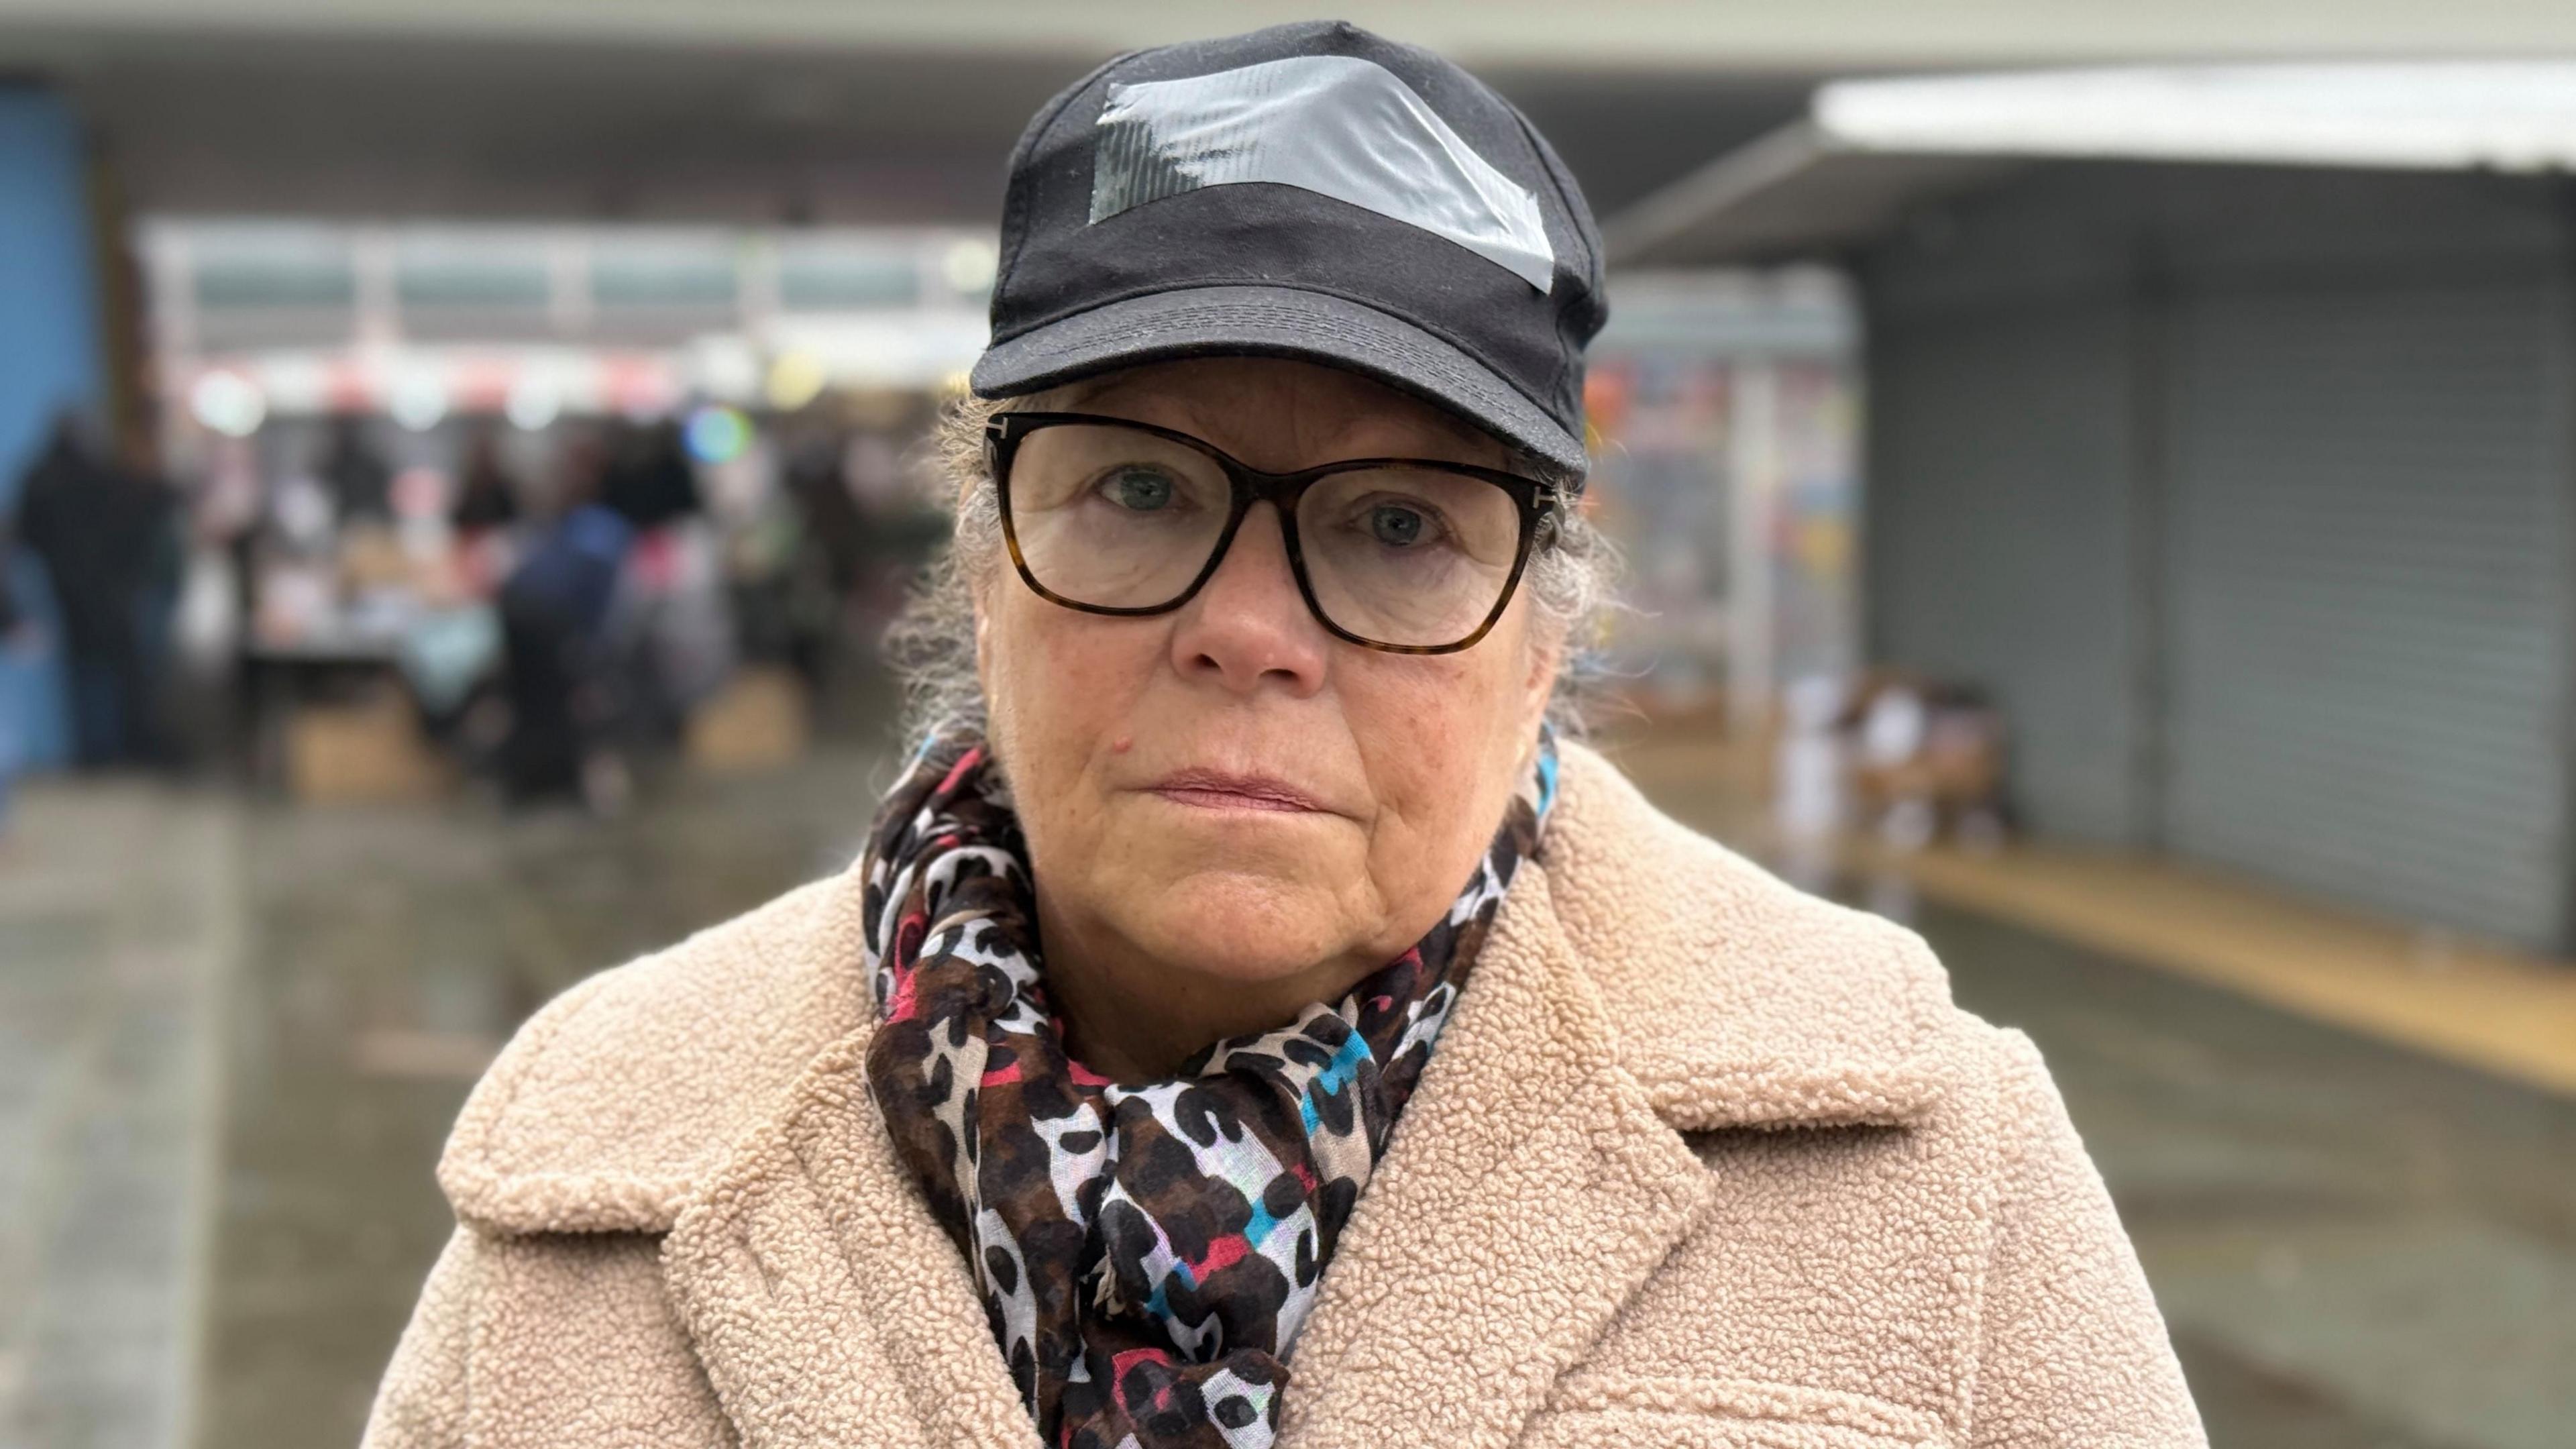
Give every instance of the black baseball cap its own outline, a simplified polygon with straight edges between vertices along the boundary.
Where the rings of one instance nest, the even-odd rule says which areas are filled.
[[[1431,400],[1580,480],[1585,470],[1582,350],[1606,320],[1597,229],[1578,186],[1547,143],[1514,107],[1450,61],[1342,22],[1308,22],[1120,55],[1042,108],[1013,151],[988,346],[970,376],[978,396],[1009,398],[1140,362],[1215,355],[1283,355],[1350,369]]]

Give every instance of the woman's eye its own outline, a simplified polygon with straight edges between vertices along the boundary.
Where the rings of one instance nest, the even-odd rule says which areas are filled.
[[[1101,492],[1112,502],[1131,511],[1148,512],[1160,510],[1171,503],[1174,491],[1173,480],[1165,473],[1145,467],[1126,467],[1114,470],[1101,486]]]
[[[1431,527],[1430,521],[1420,510],[1397,504],[1379,504],[1370,510],[1368,524],[1371,534],[1379,543],[1398,548],[1406,548],[1416,545]]]

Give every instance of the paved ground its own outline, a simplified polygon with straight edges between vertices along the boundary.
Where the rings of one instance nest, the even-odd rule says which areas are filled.
[[[2571,1449],[2576,1439],[2576,1139],[2576,1101],[2260,1005],[2242,995],[1965,911],[1921,903],[1900,880],[1832,881],[1836,893],[1920,928],[1949,967],[1957,1000],[1989,1019],[2026,1029],[2042,1049],[2130,1230],[2166,1315],[2217,1449]],[[1634,757],[1640,780],[1676,815],[1720,835],[1764,833],[1746,819],[1742,784],[1670,766],[1694,752],[1658,745]]]
[[[2550,1098],[2243,1002],[2240,998],[1957,913],[1932,911],[1917,922],[1951,966],[1957,998],[1980,1014],[2025,1028],[2042,1047],[2139,1249],[2220,1449],[2567,1449],[2576,1439],[2576,1102]]]
[[[225,1198],[219,1215],[203,1444],[212,1449],[347,1449],[424,1270],[452,1222],[429,1176],[441,1141],[470,1084],[519,1020],[576,979],[737,913],[855,856],[874,780],[872,759],[834,755],[786,777],[724,785],[673,781],[651,809],[606,827],[573,813],[512,819],[493,811],[262,812],[251,825],[256,929],[236,998]]]
[[[848,858],[883,770],[873,758],[837,753],[767,782],[669,782],[634,819],[604,827],[568,815],[509,818],[489,809],[291,811],[137,790],[37,791],[0,871],[0,1448],[346,1446],[447,1218],[429,1176],[437,1145],[472,1078],[516,1020],[576,977],[736,911]],[[1884,907],[1913,916],[1951,964],[1961,1001],[2038,1038],[2137,1238],[2221,1449],[2567,1449],[2576,1400],[2576,1106],[1968,915],[1912,909],[1882,887]]]
[[[0,1447],[183,1445],[195,1428],[192,1368],[205,1323],[216,1146],[221,1136],[216,1016],[231,991],[244,907],[237,814],[220,801],[116,786],[67,797],[41,792],[25,806],[18,825],[44,847],[0,839]]]

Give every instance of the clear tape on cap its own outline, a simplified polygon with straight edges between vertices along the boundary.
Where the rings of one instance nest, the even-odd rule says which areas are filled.
[[[1447,238],[1518,275],[1543,294],[1552,289],[1554,257],[1536,197],[1480,157],[1402,79],[1372,61],[1346,56],[1302,56],[1185,79],[1112,85],[1098,123],[1089,221],[1095,223],[1155,200],[1215,185],[1262,182],[1303,188]]]

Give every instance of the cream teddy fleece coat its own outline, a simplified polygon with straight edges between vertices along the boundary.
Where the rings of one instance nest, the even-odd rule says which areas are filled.
[[[2151,1296],[2106,1194],[2031,1043],[1954,1008],[1941,967],[1911,932],[1798,893],[1657,812],[1601,757],[1570,746],[1543,860],[1518,879],[1425,1075],[1347,1229],[1290,1364],[1283,1447],[1680,1445],[1742,1449],[2196,1446],[2206,1442]],[[861,885],[854,869],[573,988],[528,1023],[470,1098],[438,1172],[459,1221],[384,1379],[366,1435],[373,1449],[1037,1445],[966,1269],[892,1154],[861,1073],[873,1013],[860,969]]]

